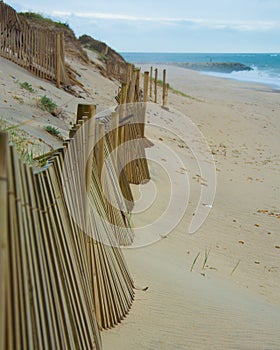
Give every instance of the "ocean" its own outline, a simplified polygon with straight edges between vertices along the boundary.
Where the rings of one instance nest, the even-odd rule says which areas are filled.
[[[242,81],[258,83],[267,85],[276,89],[280,89],[280,53],[202,53],[141,53],[125,52],[122,55],[128,62],[135,63],[168,64],[176,65],[190,69],[198,70],[205,74]]]

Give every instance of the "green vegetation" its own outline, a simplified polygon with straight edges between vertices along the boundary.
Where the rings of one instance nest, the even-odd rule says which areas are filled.
[[[37,148],[40,146],[38,144],[34,144],[34,142],[30,140],[29,135],[24,131],[19,129],[17,125],[12,125],[2,119],[0,119],[0,130],[8,133],[9,137],[9,143],[14,146],[17,152],[20,156],[26,163],[30,165],[34,165],[35,162],[33,158],[34,158],[35,148]]]
[[[157,80],[157,85],[161,87],[163,87],[164,84],[162,80],[158,79],[160,80]],[[170,89],[171,88],[169,83],[167,83],[167,88]]]
[[[30,26],[31,26],[32,30],[37,30],[41,28],[50,32],[55,33],[59,33],[64,35],[65,49],[71,51],[76,57],[81,59],[85,62],[90,61],[86,53],[82,48],[73,31],[70,27],[68,23],[64,22],[55,21],[47,17],[44,17],[41,13],[26,12],[22,12],[18,14],[19,16],[20,20],[27,21]]]
[[[107,63],[108,59],[107,56],[102,53],[96,51],[96,52],[98,55],[98,59],[103,62],[106,63]]]
[[[202,269],[204,269],[207,263],[210,251],[210,248],[209,250],[205,249],[205,254],[203,264]]]
[[[56,103],[50,98],[45,95],[42,97],[41,97],[38,103],[39,107],[43,110],[45,110],[51,113],[53,113],[57,108],[58,107]]]
[[[177,90],[170,86],[169,89],[169,90],[175,94],[188,98],[195,101],[202,102],[202,100],[200,100],[200,99],[187,94],[179,90]]]
[[[60,132],[58,129],[58,128],[55,127],[50,125],[48,125],[44,127],[47,132],[53,135],[58,137],[58,135],[59,137],[61,133]]]
[[[32,93],[34,92],[34,90],[32,86],[32,85],[27,82],[22,82],[21,84],[20,82],[20,86],[21,88],[26,90]]]
[[[201,100],[199,100],[199,99],[185,93],[179,90],[174,89],[168,82],[167,85],[167,89],[173,93],[193,100],[199,101],[201,102]],[[163,87],[163,81],[159,79],[158,81],[157,79],[157,84],[159,87]],[[153,80],[154,82],[154,77]]]
[[[58,22],[54,21],[51,19],[43,16],[42,14],[30,12],[20,12],[19,15],[30,21],[40,22],[44,22],[47,24],[64,27],[69,29],[69,24],[66,22]]]
[[[13,96],[13,98],[19,102],[20,104],[24,104],[24,101],[22,97],[17,96]]]
[[[18,14],[26,18],[26,19],[35,20],[33,19],[40,20],[48,20],[52,21],[51,20],[46,18],[42,15],[38,13],[28,12],[21,12]]]
[[[131,212],[126,215],[125,216],[127,220],[126,221],[128,225],[128,226],[132,231],[132,226],[131,222],[132,218],[132,213]]]
[[[95,53],[100,61],[105,62],[103,63],[107,63],[108,59],[108,57],[104,54],[100,52],[94,48],[93,47],[91,44],[85,44],[84,47],[89,50]]]
[[[190,272],[192,272],[195,265],[200,254],[200,251],[196,256],[193,262],[191,267]]]
[[[174,89],[173,87],[169,87],[169,90],[175,94],[180,95],[187,98],[194,100],[198,100],[196,98],[183,92],[179,90]]]
[[[98,59],[106,63],[108,60],[112,61],[117,64],[126,62],[122,56],[114,50],[111,48],[105,43],[95,39],[89,36],[84,34],[85,35],[80,36],[78,40],[82,47],[86,48],[90,50],[95,53],[98,57]]]
[[[238,260],[238,261],[234,267],[233,268],[230,275],[232,276],[234,272],[235,272],[238,267],[240,263],[240,260]]]

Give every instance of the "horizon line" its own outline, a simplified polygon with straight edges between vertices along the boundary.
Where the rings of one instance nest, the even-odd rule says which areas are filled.
[[[279,52],[273,51],[261,51],[263,52],[257,51],[233,51],[231,52],[227,51],[221,52],[223,51],[215,51],[211,52],[205,51],[130,51],[118,50],[119,53],[133,53],[133,54],[137,53],[141,54],[145,53],[158,54],[162,53],[167,54],[193,54],[280,54],[280,50]]]

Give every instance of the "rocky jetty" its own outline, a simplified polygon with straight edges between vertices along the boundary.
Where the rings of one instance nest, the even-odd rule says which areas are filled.
[[[237,62],[186,62],[184,63],[178,63],[178,66],[194,70],[204,71],[217,72],[226,73],[230,73],[234,71],[249,71],[253,69],[251,67],[241,63]]]

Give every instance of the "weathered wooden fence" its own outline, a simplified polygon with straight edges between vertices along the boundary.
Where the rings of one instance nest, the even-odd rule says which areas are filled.
[[[46,30],[32,28],[24,19],[20,18],[14,9],[0,1],[0,55],[5,58],[10,60],[26,69],[41,78],[48,79],[55,82],[59,88],[61,83],[69,86],[71,83],[66,70],[64,58],[64,40],[62,34],[53,32]]]
[[[129,183],[138,184],[144,183],[150,179],[147,161],[144,148],[149,147],[153,144],[146,139],[144,134],[146,119],[146,104],[148,101],[148,90],[147,79],[149,79],[149,72],[144,72],[144,86],[142,90],[140,87],[140,69],[134,67],[130,65],[127,70],[126,79],[122,84],[118,100],[120,104],[119,109],[119,121],[120,127],[119,131],[120,143],[124,145],[121,155],[121,164],[125,164],[123,170],[126,174]],[[131,153],[133,149],[135,159],[131,160]],[[130,140],[136,140],[132,145]]]
[[[152,99],[154,92],[154,97],[153,101],[158,104],[158,90],[159,84],[162,85],[162,108],[166,108],[169,84],[167,82],[167,77],[166,75],[167,73],[166,69],[163,69],[163,80],[161,81],[158,80],[158,68],[154,68],[154,78],[153,75],[153,68],[151,65],[150,69],[149,92],[150,99]]]
[[[15,152],[13,146],[9,146],[6,134],[0,133],[0,216],[1,222],[0,241],[1,245],[0,258],[1,285],[0,292],[0,349],[101,349],[101,342],[99,330],[112,327],[122,320],[128,312],[132,304],[134,293],[133,281],[128,270],[119,245],[130,245],[134,239],[130,221],[130,212],[134,204],[129,183],[140,183],[150,178],[144,149],[151,144],[144,139],[145,101],[148,95],[147,89],[148,83],[144,85],[144,96],[135,109],[125,102],[130,100],[134,101],[139,91],[139,71],[134,70],[135,77],[129,81],[129,88],[122,90],[122,104],[113,112],[105,116],[94,116],[95,107],[91,105],[79,105],[76,122],[69,134],[69,138],[61,149],[44,156],[48,158],[47,165],[42,169],[33,169],[22,162]],[[131,148],[130,141],[134,142]]]
[[[133,198],[129,183],[139,184],[149,180],[150,176],[145,152],[145,148],[153,145],[145,137],[146,110],[152,81],[148,71],[144,73],[144,87],[140,88],[140,70],[131,65],[117,68],[117,74],[123,75],[123,82],[118,98],[119,106],[106,116],[95,115],[95,105],[79,105],[76,122],[62,148],[44,157],[48,158],[47,165],[39,170],[28,166],[19,159],[13,147],[8,145],[7,134],[0,133],[0,271],[1,275],[0,298],[0,350],[9,349],[102,349],[100,330],[112,327],[122,320],[130,309],[134,294],[133,282],[119,247],[131,245],[134,237],[129,215],[133,207]],[[58,65],[56,49],[63,55],[63,39],[56,35],[47,37],[43,32],[34,33],[26,24],[22,24],[13,10],[0,1],[1,39],[0,49],[1,54],[42,77],[54,80],[63,64]],[[51,48],[42,55],[44,46]]]
[[[127,313],[133,300],[133,283],[120,250],[116,243],[116,239],[131,241],[131,230],[124,220],[120,212],[116,215],[117,209],[110,213],[100,190],[101,186],[95,160],[93,160],[89,193],[89,198],[93,212],[89,210],[80,191],[82,179],[79,168],[82,162],[85,166],[84,149],[80,147],[84,141],[79,136],[72,140],[49,159],[47,168],[37,172],[19,160],[12,146],[8,146],[6,134],[0,134],[1,151],[0,164],[1,228],[1,318],[0,331],[1,339],[0,349],[101,349],[99,329],[109,328],[120,322]],[[113,218],[116,222],[115,233],[105,222]],[[71,191],[65,191],[66,181],[71,181]],[[68,152],[68,163],[64,163]],[[104,240],[113,244],[103,244]]]
[[[121,90],[116,98],[119,104],[131,103],[138,102],[144,102],[153,101],[154,103],[158,103],[159,87],[163,88],[162,89],[161,98],[162,96],[162,107],[166,108],[169,84],[167,82],[167,70],[163,68],[162,76],[162,80],[158,80],[158,68],[153,69],[152,65],[149,72],[147,71],[143,73],[144,79],[144,85],[143,89],[140,88],[141,72],[140,68],[136,68],[133,64],[127,63],[121,68],[117,65],[112,67],[109,65],[109,72],[115,72],[115,77],[119,79],[122,83]]]
[[[115,60],[111,60],[109,59],[106,64],[106,71],[108,76],[111,77],[112,77],[120,81],[126,81],[127,79],[127,72],[129,68],[127,67],[131,66],[129,63]]]

